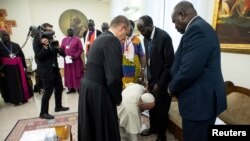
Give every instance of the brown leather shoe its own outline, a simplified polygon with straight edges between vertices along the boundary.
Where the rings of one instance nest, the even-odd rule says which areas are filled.
[[[149,129],[147,129],[143,130],[140,134],[142,136],[148,136],[152,134],[154,134],[154,133],[150,127]]]

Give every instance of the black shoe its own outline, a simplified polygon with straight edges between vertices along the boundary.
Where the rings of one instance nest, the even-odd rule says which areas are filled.
[[[166,141],[166,139],[157,138],[156,141]]]
[[[166,141],[166,135],[162,134],[158,134],[156,141]]]
[[[9,101],[5,99],[4,100],[5,103],[9,103]]]
[[[24,104],[28,102],[28,101],[29,100],[25,100],[20,103]]]
[[[62,106],[58,108],[55,108],[55,112],[65,111],[69,110],[69,107],[64,107]]]
[[[147,129],[143,130],[140,134],[142,136],[148,136],[154,133],[150,127],[149,129]]]
[[[47,113],[43,113],[45,114],[40,114],[40,118],[47,119],[54,119],[54,116],[51,115]]]
[[[68,90],[70,91],[66,92],[66,94],[75,93],[76,91],[76,90],[72,88],[70,89]]]
[[[34,87],[33,92],[39,92],[39,91],[37,87]]]

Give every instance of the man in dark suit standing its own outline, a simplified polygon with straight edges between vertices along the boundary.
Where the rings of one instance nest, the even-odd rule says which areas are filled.
[[[152,18],[146,15],[141,17],[140,17],[138,22],[137,27],[140,32],[144,37],[144,42],[146,54],[147,66],[147,80],[148,88],[149,92],[153,94],[155,98],[156,105],[153,109],[149,110],[150,120],[150,128],[142,131],[141,136],[146,136],[154,133],[158,134],[157,141],[166,141],[166,132],[168,117],[168,113],[171,101],[171,97],[167,94],[167,87],[170,80],[170,69],[173,63],[174,59],[174,54],[171,37],[164,31],[154,26]]]
[[[63,107],[62,104],[62,95],[63,87],[61,75],[59,71],[58,63],[57,58],[57,53],[61,52],[61,49],[59,49],[59,44],[53,44],[53,37],[54,33],[52,25],[48,23],[44,23],[41,27],[44,33],[39,35],[36,35],[36,37],[34,37],[33,45],[33,49],[35,54],[35,60],[37,64],[37,72],[41,80],[44,91],[45,90],[44,94],[42,98],[41,105],[40,118],[48,119],[52,119],[55,117],[48,113],[49,109],[49,100],[54,90],[55,96],[55,112],[64,111],[66,111],[70,109],[67,107]]]
[[[172,14],[172,20],[178,32],[179,32],[183,35],[177,51],[175,55],[175,60],[171,70],[172,79],[169,84],[168,89],[169,93],[177,97],[178,99],[179,108],[182,119],[183,135],[184,141],[208,141],[207,130],[209,124],[214,124],[217,116],[226,109],[226,98],[222,73],[221,71],[221,67],[220,44],[216,33],[210,25],[200,17],[198,15],[191,2],[183,1],[176,5]]]

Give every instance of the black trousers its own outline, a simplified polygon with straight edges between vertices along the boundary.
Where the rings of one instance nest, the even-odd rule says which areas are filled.
[[[53,74],[48,76],[49,77],[41,77],[41,81],[43,86],[44,92],[42,99],[41,106],[41,110],[40,114],[48,113],[49,107],[49,101],[51,96],[54,90],[55,98],[55,108],[58,108],[62,106],[62,93],[63,89],[62,78],[58,69],[54,69],[53,72]]]
[[[168,114],[170,106],[171,100],[171,98],[166,91],[163,91],[159,92],[157,94],[152,92],[155,97],[155,107],[153,109],[149,110],[150,120],[150,127],[153,132],[159,135],[165,135],[166,133],[168,118]]]
[[[37,71],[35,71],[35,81],[34,90],[35,92],[39,92],[40,94],[40,90],[42,89],[42,83],[40,77],[37,73]]]
[[[207,120],[199,121],[190,120],[182,118],[183,134],[183,140],[186,141],[208,141],[208,125],[213,125],[215,123],[216,117],[214,117],[212,118]]]

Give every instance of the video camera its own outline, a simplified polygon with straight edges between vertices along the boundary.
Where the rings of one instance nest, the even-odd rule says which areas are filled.
[[[57,40],[53,40],[53,35],[56,33],[53,31],[46,31],[46,29],[41,26],[35,27],[37,26],[30,26],[29,31],[30,29],[30,36],[34,38],[37,37],[41,38],[39,39],[46,38],[47,38],[51,44],[52,46],[56,46],[60,44],[59,43]]]
[[[30,29],[30,36],[34,38],[38,36],[41,38],[44,38],[53,39],[53,35],[56,33],[53,31],[46,31],[45,28],[44,28],[41,26],[35,27],[37,26],[30,26],[29,31]]]

